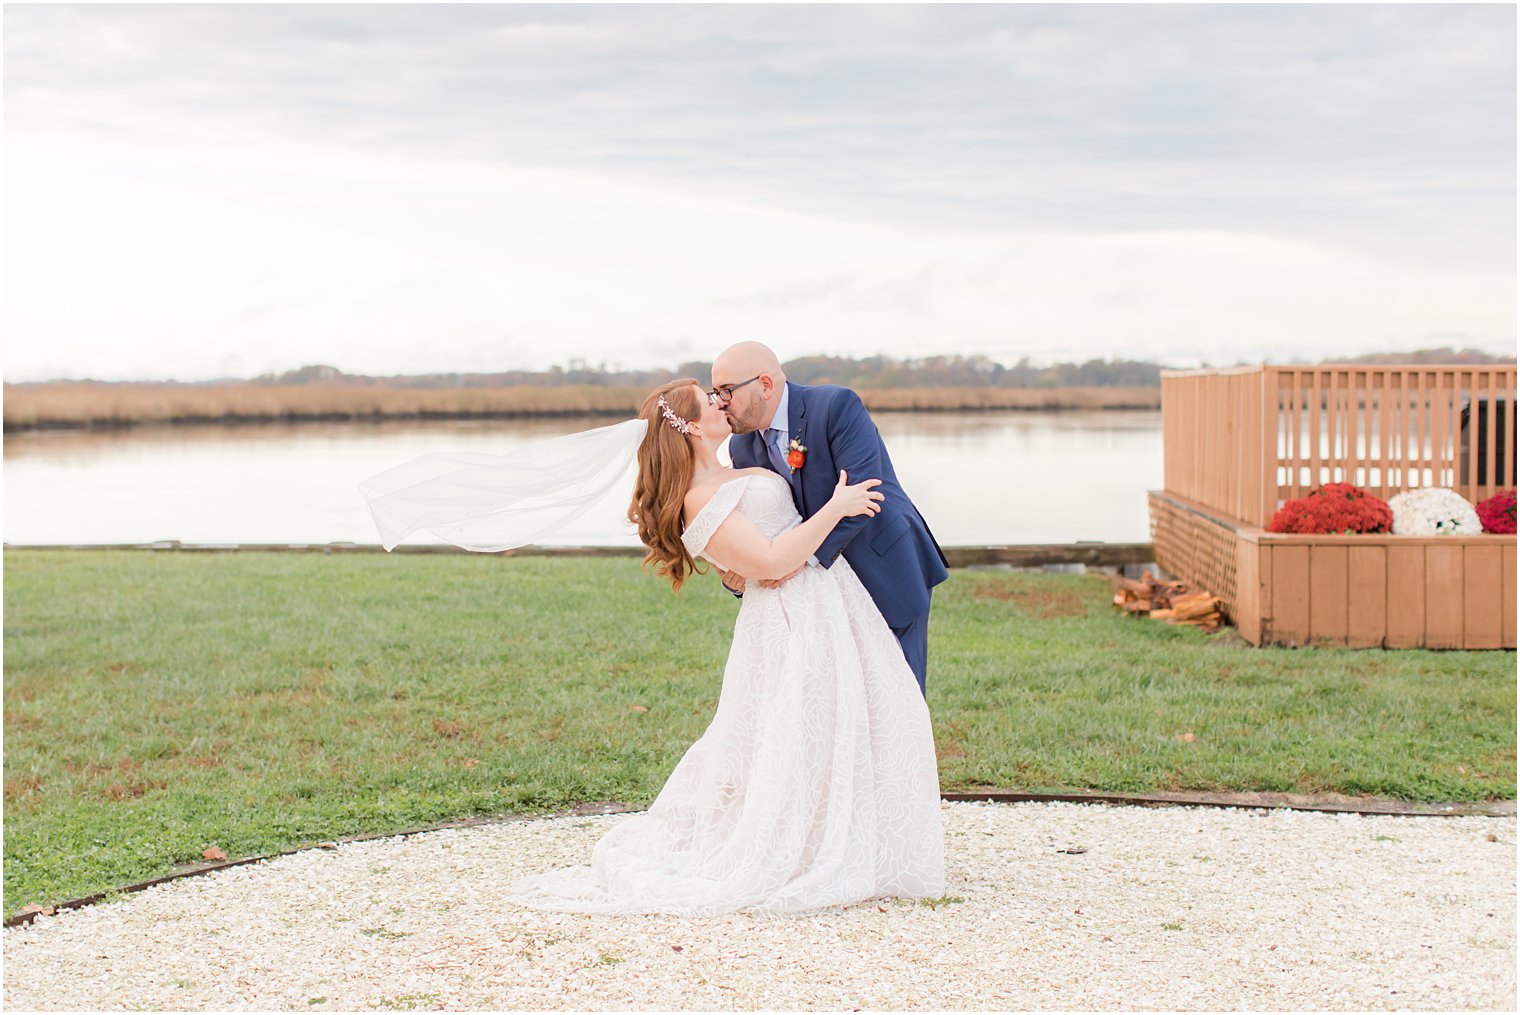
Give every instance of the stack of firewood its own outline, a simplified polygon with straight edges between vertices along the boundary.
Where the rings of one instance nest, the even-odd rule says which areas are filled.
[[[1174,624],[1197,626],[1211,632],[1217,629],[1221,622],[1221,602],[1219,598],[1204,590],[1189,590],[1185,583],[1178,581],[1163,581],[1146,571],[1138,581],[1115,577],[1113,603],[1128,614],[1135,616],[1147,616]]]

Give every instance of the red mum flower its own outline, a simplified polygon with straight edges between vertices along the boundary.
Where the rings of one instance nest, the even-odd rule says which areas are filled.
[[[1512,489],[1507,491],[1503,491],[1475,505],[1476,511],[1485,532],[1499,534],[1516,534],[1516,491]]]
[[[1392,531],[1392,512],[1386,502],[1350,484],[1332,483],[1315,490],[1303,498],[1286,502],[1274,515],[1266,530],[1271,532],[1309,534],[1384,533]]]

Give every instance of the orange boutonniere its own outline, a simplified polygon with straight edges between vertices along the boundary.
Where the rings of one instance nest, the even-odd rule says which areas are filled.
[[[786,456],[786,461],[791,471],[795,472],[804,466],[807,447],[803,445],[798,437],[794,437],[790,440],[789,449]]]

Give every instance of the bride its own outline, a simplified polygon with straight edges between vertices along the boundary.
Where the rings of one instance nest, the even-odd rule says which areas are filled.
[[[562,911],[706,915],[739,910],[794,912],[882,896],[933,897],[944,892],[943,847],[935,754],[928,710],[897,641],[866,590],[844,559],[827,569],[810,565],[779,586],[762,587],[758,580],[783,578],[805,563],[840,519],[880,510],[875,478],[851,485],[843,474],[829,504],[805,522],[797,515],[786,480],[768,469],[725,469],[716,453],[731,431],[726,418],[693,380],[676,380],[650,393],[639,414],[647,424],[637,451],[638,475],[629,515],[648,551],[645,560],[678,591],[700,559],[753,578],[741,602],[715,716],[702,737],[688,749],[649,810],[622,820],[596,844],[589,864],[524,878],[513,887],[510,899],[525,906]]]

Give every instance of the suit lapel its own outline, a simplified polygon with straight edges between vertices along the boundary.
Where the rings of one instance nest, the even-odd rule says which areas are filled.
[[[805,434],[806,401],[803,395],[803,388],[788,381],[789,397],[788,427],[790,438],[804,445],[808,444]],[[802,469],[790,469],[787,477],[793,489],[794,499],[805,514],[805,506],[803,502]],[[787,449],[783,449],[784,455]]]

